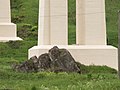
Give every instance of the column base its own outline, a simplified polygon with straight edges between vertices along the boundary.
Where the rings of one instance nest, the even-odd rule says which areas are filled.
[[[4,42],[13,41],[23,40],[21,38],[17,37],[0,37],[0,42]]]
[[[16,29],[16,24],[12,23],[0,23],[0,42],[6,42],[11,40],[14,41],[19,40],[23,40],[21,38],[17,37],[16,32],[17,34]]]
[[[56,45],[57,46],[60,48],[64,48],[70,51],[70,52],[76,61],[86,65],[101,65],[101,66],[105,65],[118,70],[118,60],[117,56],[118,58],[117,48],[113,47],[114,46],[100,45]],[[33,56],[37,56],[37,57],[42,54],[45,53],[47,53],[49,49],[51,49],[54,45],[45,45],[41,46],[35,46],[30,49],[29,48],[29,53],[28,58],[32,57]]]

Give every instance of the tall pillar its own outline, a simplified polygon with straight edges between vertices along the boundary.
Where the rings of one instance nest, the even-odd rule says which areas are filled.
[[[11,24],[11,19],[10,4],[10,0],[0,0],[0,42],[12,40],[22,40],[18,37],[15,36],[17,36],[16,33],[16,25],[12,23]]]
[[[50,34],[51,40],[51,44],[54,45],[54,44],[59,45],[67,45],[68,43],[68,4],[67,0],[50,0],[50,22],[51,36]]]
[[[10,0],[1,0],[0,3],[0,23],[11,23],[11,19],[10,10]]]
[[[50,39],[51,41],[50,36],[50,0],[39,0],[39,18],[38,33],[38,45],[50,45]]]
[[[76,26],[77,26],[76,29],[77,29],[76,36],[77,44],[84,45],[106,45],[106,29],[105,14],[105,0],[76,0]]]
[[[39,5],[40,5],[39,8],[40,12],[39,10],[39,24],[38,39],[38,45],[67,45],[68,43],[68,9],[67,0],[40,0]]]

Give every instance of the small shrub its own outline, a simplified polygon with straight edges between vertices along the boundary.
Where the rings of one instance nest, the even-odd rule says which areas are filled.
[[[22,0],[10,0],[11,8],[14,9],[15,8],[16,9],[20,9],[23,5],[23,4]]]
[[[34,86],[30,89],[32,90],[36,90],[38,89]]]
[[[22,42],[20,41],[10,41],[8,42],[7,43],[7,44],[10,48],[15,49],[19,49],[22,44]]]
[[[19,25],[18,28],[18,32],[17,32],[19,37],[24,38],[22,39],[27,39],[32,40],[30,39],[34,40],[32,39],[36,40],[38,36],[38,31],[37,33],[38,27],[37,26],[33,26],[30,24],[22,24],[24,25]]]
[[[32,27],[32,25],[30,24],[23,24],[23,26],[22,27],[26,29],[29,29],[29,31]]]
[[[37,31],[38,29],[38,27],[36,26],[34,26],[30,29],[33,31]]]
[[[88,74],[87,76],[88,80],[91,80],[92,78],[92,74]]]
[[[30,31],[32,27],[32,25],[28,24],[24,24],[18,27],[18,33],[17,31],[18,36],[24,39],[28,37],[30,33]]]
[[[22,22],[25,17],[24,15],[12,15],[12,22],[14,23],[18,23]]]
[[[17,34],[19,37],[24,39],[28,37],[28,35],[29,31],[25,29],[25,30],[22,29],[18,31]]]

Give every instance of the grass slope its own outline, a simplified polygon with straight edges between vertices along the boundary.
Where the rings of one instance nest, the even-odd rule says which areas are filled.
[[[118,45],[118,10],[120,10],[120,0],[106,0],[106,17],[107,25],[106,23],[107,27],[107,32],[108,44],[112,45],[117,47]]]
[[[27,90],[25,89],[32,90],[37,90],[35,89],[42,90],[119,90],[120,88],[120,82],[118,79],[116,71],[112,69],[105,66],[96,66],[82,67],[83,74],[81,75],[74,73],[69,74],[65,73],[57,73],[59,74],[51,73],[45,73],[47,72],[41,73],[32,73],[26,74],[28,73],[22,74],[24,73],[18,73],[14,71],[12,71],[11,66],[14,62],[17,63],[27,60],[28,49],[37,44],[37,34],[38,14],[38,0],[11,0],[12,10],[12,22],[16,23],[18,26],[18,36],[22,37],[25,41],[16,42],[0,43],[0,89],[10,89]],[[120,8],[120,0],[106,0],[106,12],[107,28],[108,44],[113,45],[117,47],[117,20],[118,18],[117,13]],[[74,44],[75,42],[75,1],[77,0],[69,0],[69,44]]]
[[[37,27],[38,19],[38,0],[11,0],[12,4],[12,20],[14,23],[14,20],[17,16],[17,21],[15,20],[19,27],[19,24],[26,24],[24,23],[29,24],[36,25]],[[117,34],[118,28],[117,28],[118,23],[117,19],[118,21],[118,16],[117,14],[119,9],[120,11],[120,1],[118,0],[105,0],[106,2],[106,11],[107,31],[108,44],[113,45],[117,47],[118,45],[116,44],[118,44],[117,40],[118,40]],[[68,11],[69,15],[69,44],[74,44],[75,42],[75,11],[76,13],[75,6],[76,5],[75,2],[77,0],[68,0],[69,8],[69,13]]]

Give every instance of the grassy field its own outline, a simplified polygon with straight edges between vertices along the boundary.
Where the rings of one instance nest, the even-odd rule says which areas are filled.
[[[81,66],[82,74],[72,73],[53,73],[49,72],[35,73],[20,73],[16,72],[11,69],[11,65],[15,62],[19,62],[13,58],[1,58],[0,61],[0,89],[9,90],[29,90],[119,90],[120,88],[120,82],[118,78],[116,70],[110,68],[106,66]]]
[[[11,0],[12,10],[12,22],[16,23],[18,26],[18,36],[24,39],[24,41],[16,42],[0,43],[0,89],[7,89],[28,90],[119,90],[120,88],[120,82],[118,78],[117,72],[113,69],[109,68],[105,66],[86,66],[82,67],[82,71],[83,71],[82,75],[74,73],[68,73],[70,74],[64,73],[50,73],[46,72],[40,73],[20,73],[13,71],[11,67],[13,63],[18,63],[27,60],[28,49],[35,45],[37,45],[37,34],[38,14],[38,0]],[[108,44],[113,45],[117,47],[118,46],[117,37],[117,23],[118,18],[117,13],[120,8],[120,0],[106,0],[106,14],[107,28],[107,32]],[[75,44],[75,0],[69,0],[69,44]]]

